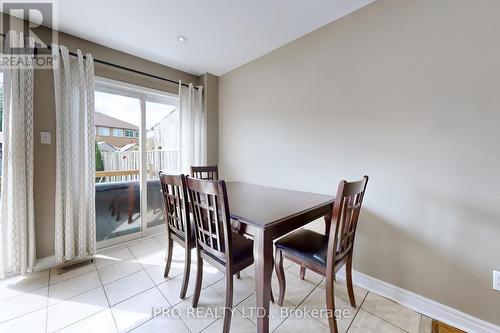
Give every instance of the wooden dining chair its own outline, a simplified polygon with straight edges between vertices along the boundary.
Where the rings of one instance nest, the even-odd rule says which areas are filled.
[[[284,299],[286,284],[283,266],[283,257],[301,265],[301,276],[302,274],[302,266],[326,277],[326,302],[327,306],[330,331],[336,333],[338,332],[336,319],[334,315],[335,311],[334,294],[334,284],[335,274],[345,263],[346,269],[346,284],[351,305],[356,308],[352,279],[352,265],[354,244],[358,220],[365,191],[368,180],[368,175],[361,180],[354,182],[340,181],[333,209],[331,221],[333,227],[328,236],[305,229],[294,231],[275,242],[276,249],[275,264],[279,287],[279,295],[278,304],[282,306]]]
[[[187,186],[196,232],[197,271],[192,306],[197,307],[200,295],[203,275],[203,261],[206,261],[225,274],[226,278],[226,293],[223,332],[229,332],[231,319],[231,311],[233,299],[233,276],[253,264],[253,241],[246,238],[240,234],[232,232],[230,214],[226,186],[224,181],[199,180],[192,178],[187,178]]]
[[[172,261],[173,243],[175,241],[185,249],[184,275],[179,298],[184,300],[189,282],[191,260],[191,250],[196,247],[196,242],[194,233],[194,229],[191,224],[189,210],[189,203],[187,193],[186,178],[183,174],[179,175],[171,175],[160,172],[159,175],[164,205],[163,213],[165,222],[167,227],[167,256],[164,277],[168,277]]]
[[[191,166],[191,176],[192,178],[208,180],[217,180],[219,179],[218,174],[218,167],[219,166],[216,165],[212,166]]]
[[[205,180],[219,180],[218,167],[217,165],[212,165],[214,166],[191,166],[191,177],[193,178]],[[239,226],[234,224],[232,225],[233,231],[238,233],[240,232],[239,227]],[[241,276],[240,273],[235,274],[238,280]]]

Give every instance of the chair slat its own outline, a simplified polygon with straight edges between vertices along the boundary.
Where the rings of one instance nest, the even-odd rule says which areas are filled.
[[[216,165],[214,166],[192,166],[191,169],[191,177],[193,178],[207,180],[218,180],[218,166]]]
[[[190,229],[189,225],[190,221],[188,212],[185,210],[187,198],[187,193],[185,183],[185,175],[171,175],[160,172],[159,174],[160,182],[164,205],[163,210],[165,222],[168,228],[176,234],[185,238],[189,236]]]
[[[188,193],[191,199],[192,210],[195,212],[194,217],[196,223],[198,244],[208,253],[221,259],[227,260],[229,251],[225,245],[227,237],[231,237],[229,233],[231,232],[229,212],[227,207],[221,204],[221,200],[227,200],[227,194],[221,190],[221,185],[223,181],[204,180],[188,178]]]

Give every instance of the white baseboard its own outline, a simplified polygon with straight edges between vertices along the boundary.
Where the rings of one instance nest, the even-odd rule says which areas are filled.
[[[429,317],[465,331],[473,333],[496,333],[500,332],[500,326],[495,325],[462,312],[412,292],[395,286],[362,273],[355,271],[353,273],[353,281],[356,285],[392,300],[404,306]]]
[[[34,270],[35,271],[39,271],[56,266],[56,260],[55,255],[51,256],[38,259],[37,260]]]

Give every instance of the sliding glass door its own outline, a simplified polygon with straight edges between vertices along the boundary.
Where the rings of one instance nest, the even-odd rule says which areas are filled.
[[[153,227],[163,225],[162,204],[161,190],[158,175],[160,171],[176,173],[179,169],[179,112],[176,106],[168,104],[164,102],[151,100],[146,102],[146,155],[147,171],[146,175],[147,181],[147,198],[146,227],[149,229]]]
[[[171,172],[179,172],[179,135],[178,98],[167,94],[108,80],[98,80],[96,85],[95,102],[96,172],[96,235],[99,248],[160,232],[165,230],[162,213],[163,208],[158,174],[160,170]]]

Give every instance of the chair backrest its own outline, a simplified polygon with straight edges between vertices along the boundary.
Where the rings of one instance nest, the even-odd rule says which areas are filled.
[[[218,180],[218,167],[219,166],[216,165],[212,166],[191,166],[191,176],[192,178],[208,180]]]
[[[330,230],[328,251],[327,256],[327,263],[328,269],[334,269],[335,263],[351,253],[354,243],[358,220],[366,187],[368,180],[368,176],[364,176],[362,180],[351,182],[341,181],[339,185],[333,209],[332,218],[332,223],[335,227]]]
[[[230,216],[228,203],[226,186],[224,181],[201,180],[192,178],[187,178],[187,185],[191,208],[195,224],[197,243],[200,249],[224,261],[230,265],[232,247],[230,235],[231,231]]]
[[[160,171],[159,175],[164,207],[163,213],[165,222],[169,230],[180,236],[182,236],[186,242],[190,240],[191,227],[188,208],[188,200],[186,182],[186,178],[183,174],[179,175],[174,175],[166,174]]]

